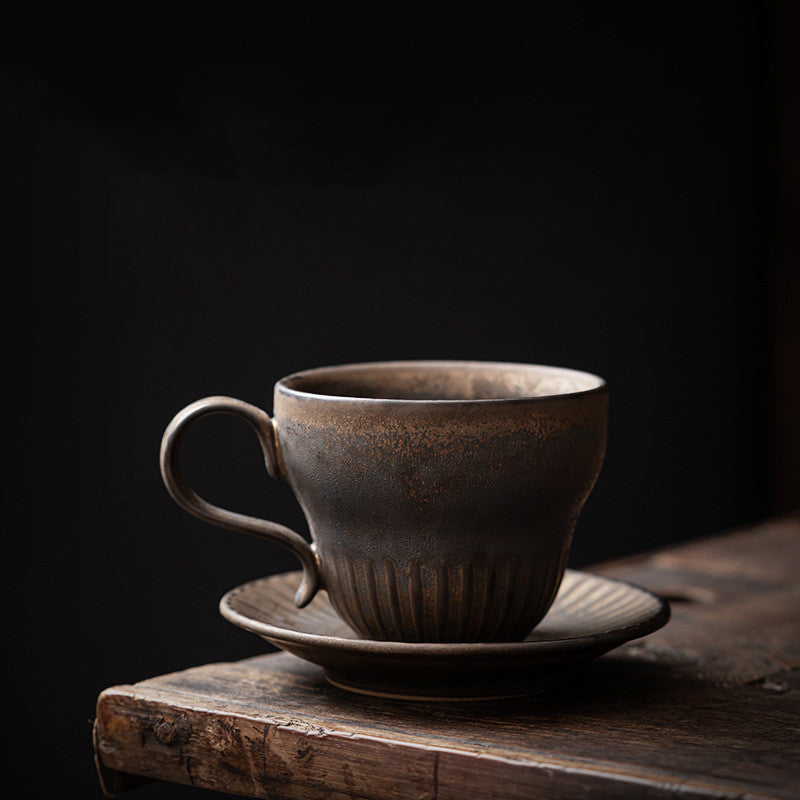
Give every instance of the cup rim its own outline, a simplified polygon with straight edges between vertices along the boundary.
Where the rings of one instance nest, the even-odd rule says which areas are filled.
[[[593,373],[578,369],[521,362],[487,361],[461,359],[406,359],[349,363],[318,367],[295,372],[277,380],[275,390],[285,395],[299,399],[310,399],[321,401],[373,404],[420,406],[433,404],[448,406],[513,404],[550,401],[569,398],[579,398],[601,393],[607,389],[607,383],[603,378]],[[537,395],[525,395],[491,398],[446,398],[442,399],[374,397],[330,394],[295,388],[288,383],[313,376],[322,376],[326,373],[334,374],[340,371],[365,371],[378,368],[405,369],[414,367],[456,367],[502,369],[506,368],[521,368],[538,370],[547,373],[588,378],[594,381],[595,385],[576,391]]]

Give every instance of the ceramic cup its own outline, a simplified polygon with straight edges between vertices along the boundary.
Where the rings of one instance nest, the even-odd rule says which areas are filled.
[[[289,548],[299,558],[305,573],[294,602],[302,608],[323,587],[340,616],[362,635],[373,639],[418,642],[519,641],[527,635],[552,604],[564,573],[575,523],[601,469],[607,439],[608,391],[602,378],[574,370],[532,365],[488,362],[412,361],[335,366],[294,373],[274,385],[274,416],[238,399],[211,396],[186,406],[168,425],[161,446],[161,471],[167,489],[181,507],[207,522],[261,536]],[[193,421],[215,412],[236,415],[251,425],[259,439],[270,475],[288,481],[308,521],[312,543],[282,525],[217,508],[196,495],[183,479],[178,466],[179,442]]]

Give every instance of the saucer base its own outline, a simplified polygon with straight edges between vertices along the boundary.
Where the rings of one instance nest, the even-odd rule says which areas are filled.
[[[391,686],[378,682],[361,679],[354,684],[352,676],[333,674],[324,670],[325,679],[335,687],[359,694],[381,698],[433,702],[466,702],[493,699],[508,699],[538,694],[554,688],[567,676],[563,669],[549,675],[542,675],[535,678],[529,675],[521,676],[515,681],[501,682],[484,680],[474,685],[469,681],[454,685],[438,685],[428,686],[423,682],[418,680],[407,683],[394,679]]]

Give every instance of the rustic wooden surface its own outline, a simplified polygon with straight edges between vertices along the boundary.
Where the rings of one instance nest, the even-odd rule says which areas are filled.
[[[96,756],[101,781],[110,794],[138,785],[142,776],[250,796],[312,800],[316,798],[485,798],[672,797],[711,798],[800,797],[800,518],[790,518],[745,531],[597,567],[598,572],[636,582],[672,600],[674,618],[664,629],[583,666],[557,690],[522,700],[430,704],[377,699],[350,694],[326,684],[320,669],[287,654],[268,655],[228,664],[212,664],[104,691],[99,697],[95,730]]]

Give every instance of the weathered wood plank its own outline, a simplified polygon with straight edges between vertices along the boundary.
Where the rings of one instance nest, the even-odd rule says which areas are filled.
[[[673,621],[661,631],[584,666],[555,691],[522,700],[425,704],[352,695],[329,685],[318,668],[286,654],[267,655],[231,664],[214,664],[103,691],[97,707],[97,757],[105,770],[185,783],[256,797],[312,798],[587,797],[798,797],[800,778],[800,524],[797,519],[600,567],[603,571],[673,595]]]
[[[670,549],[601,565],[592,571],[636,582],[671,601],[673,615],[670,623],[657,633],[629,646],[625,651],[669,664],[677,660],[697,677],[725,683],[744,683],[764,680],[774,674],[800,669],[800,516],[793,516],[723,536],[706,539]]]

